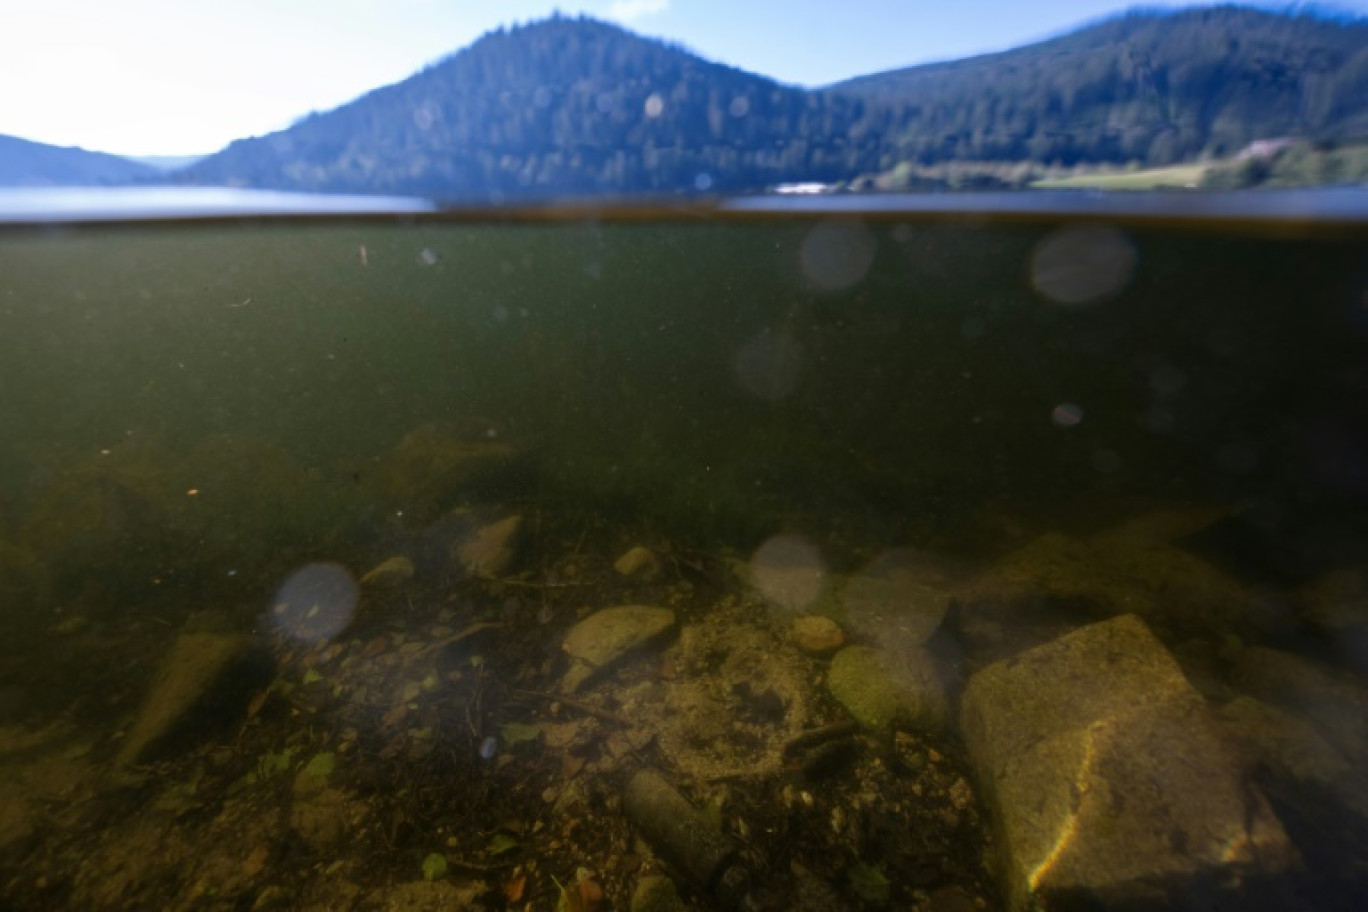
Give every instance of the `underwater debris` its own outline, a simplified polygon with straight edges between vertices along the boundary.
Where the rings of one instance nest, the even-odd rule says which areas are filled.
[[[719,830],[660,774],[652,769],[642,769],[631,778],[623,794],[623,806],[626,816],[643,835],[647,842],[696,886],[713,896],[728,909],[749,908],[749,876],[741,865],[739,845]]]

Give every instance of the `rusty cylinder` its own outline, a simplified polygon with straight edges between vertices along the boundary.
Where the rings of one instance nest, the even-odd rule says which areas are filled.
[[[656,852],[699,888],[713,896],[730,908],[743,907],[746,901],[744,872],[740,867],[740,846],[714,826],[657,771],[644,769],[635,774],[627,785],[623,798],[624,812]]]

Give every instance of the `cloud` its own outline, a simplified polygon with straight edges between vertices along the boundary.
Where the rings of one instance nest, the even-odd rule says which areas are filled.
[[[670,5],[670,0],[614,0],[607,13],[608,18],[614,19],[625,23],[630,22],[666,11]]]

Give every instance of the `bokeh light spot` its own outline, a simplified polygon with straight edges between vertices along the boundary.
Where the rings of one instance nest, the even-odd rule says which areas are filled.
[[[782,611],[797,614],[817,602],[823,592],[826,583],[827,571],[818,549],[805,539],[796,535],[782,534],[770,538],[757,549],[748,564],[752,583],[771,604]]]
[[[817,291],[832,292],[851,287],[863,279],[872,265],[876,251],[876,239],[865,225],[855,222],[828,222],[815,225],[803,240],[800,251],[800,267],[805,278]]]
[[[1079,424],[1083,418],[1083,409],[1078,405],[1071,403],[1061,403],[1054,408],[1051,413],[1051,420],[1056,426],[1066,428],[1073,427]]]
[[[267,620],[281,632],[294,639],[307,642],[335,637],[350,623],[359,600],[359,588],[351,573],[339,563],[322,562],[304,565],[292,573],[276,592]]]
[[[950,578],[948,565],[932,555],[909,548],[891,548],[884,551],[849,581],[841,596],[849,629],[861,637],[877,642],[894,640],[903,644],[920,645],[926,642],[941,624],[949,604],[946,594]]]
[[[1124,233],[1114,227],[1102,225],[1081,225],[1058,229],[1042,239],[1033,252],[1031,266],[1032,282],[1038,291],[1053,302],[1068,305],[1089,304],[1117,294],[1128,282],[1137,262],[1137,255],[1133,245]]]

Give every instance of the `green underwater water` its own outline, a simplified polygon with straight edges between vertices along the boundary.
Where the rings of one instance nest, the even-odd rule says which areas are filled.
[[[473,614],[440,620],[437,641],[468,622],[504,624],[550,644],[516,660],[549,675],[566,625],[592,605],[655,600],[702,619],[745,587],[717,579],[777,541],[824,579],[857,574],[891,551],[923,554],[937,581],[992,577],[956,592],[941,631],[942,675],[957,680],[1086,621],[1139,612],[1214,706],[1260,689],[1239,672],[1250,648],[1284,648],[1347,682],[1333,705],[1355,707],[1368,665],[1368,619],[1356,584],[1328,610],[1307,592],[1368,571],[1368,241],[1359,229],[1274,231],[1233,224],[903,218],[450,222],[439,217],[21,228],[0,235],[0,725],[9,733],[74,718],[91,758],[115,756],[101,716],[131,714],[170,636],[200,611],[224,612],[231,628],[251,629],[299,565],[335,561],[359,577],[394,552],[418,565],[413,589],[379,599],[396,613],[355,638],[355,656],[378,629],[415,643],[458,584],[425,566],[463,528],[516,511],[530,518],[533,557],[467,599]],[[1368,828],[1355,816],[1338,837],[1317,836],[1326,777],[1268,787],[1310,866],[1298,888],[1338,900],[1366,876],[1352,860]],[[893,853],[825,876],[844,893],[830,908],[883,908],[958,889],[994,906],[1012,896],[974,861],[939,887]],[[576,567],[612,559],[643,540],[669,556],[674,589],[633,593],[612,582],[574,590]],[[37,825],[1,896],[99,908],[102,894],[23,880],[47,845],[85,845]],[[998,588],[1026,582],[1046,606],[1015,643],[995,610]],[[823,593],[775,614],[827,614],[877,646],[822,584]],[[438,668],[413,694],[485,673]],[[428,848],[392,828],[384,839],[422,861]],[[1244,607],[1189,609],[1194,590]],[[615,908],[631,892],[600,864]],[[485,730],[452,732],[472,759]],[[0,754],[21,763],[29,743],[13,735]],[[259,741],[252,756],[288,757],[281,742]],[[1368,740],[1335,744],[1352,761]],[[512,876],[493,908],[512,908]],[[286,649],[276,668],[304,660]]]
[[[1242,238],[1200,231],[1129,230],[1135,264],[1115,291],[1083,305],[1053,301],[1032,284],[1032,253],[1056,226],[888,223],[857,227],[867,268],[843,287],[826,288],[803,271],[810,221],[785,224],[345,225],[155,228],[8,236],[0,247],[0,380],[4,389],[0,484],[11,523],[64,462],[142,445],[180,455],[216,434],[263,441],[289,454],[328,497],[368,474],[366,466],[413,428],[436,422],[504,439],[533,455],[539,490],[632,506],[739,545],[788,521],[853,525],[856,538],[947,527],[997,499],[1044,506],[1099,493],[1228,501],[1271,493],[1296,500],[1332,500],[1368,485],[1353,466],[1364,432],[1353,408],[1364,340],[1362,248],[1351,241]],[[1051,419],[1059,406],[1082,414],[1074,424]]]

